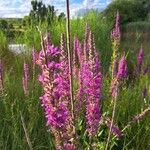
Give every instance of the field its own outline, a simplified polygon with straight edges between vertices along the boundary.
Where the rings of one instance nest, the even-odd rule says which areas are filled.
[[[110,149],[115,150],[150,150],[150,61],[149,45],[150,41],[149,35],[150,35],[149,25],[144,22],[139,22],[126,25],[121,28],[119,22],[121,20],[118,12],[113,22],[108,22],[101,14],[96,11],[92,11],[82,18],[70,19],[71,27],[71,50],[73,54],[69,63],[69,54],[67,54],[67,49],[65,21],[56,22],[49,28],[44,24],[40,26],[41,33],[35,28],[24,28],[22,32],[15,32],[13,38],[9,39],[6,32],[0,31],[0,150],[52,150],[56,149],[61,150],[106,150]],[[8,45],[13,42],[20,44],[26,44],[29,50],[17,55],[8,49]],[[72,80],[70,80],[69,71],[72,73]],[[50,33],[50,41],[49,38],[48,33]],[[51,46],[53,42],[55,46]]]

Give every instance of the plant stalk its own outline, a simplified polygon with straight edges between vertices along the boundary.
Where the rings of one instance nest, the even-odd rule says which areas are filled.
[[[106,145],[105,150],[108,150],[108,148],[110,141],[111,133],[114,121],[115,117],[116,108],[117,100],[117,95],[114,99],[114,102],[112,115],[111,119],[112,117],[111,122],[109,132]]]
[[[68,58],[69,72],[70,87],[71,104],[71,112],[72,118],[74,121],[74,102],[73,87],[73,75],[72,64],[73,52],[71,51],[70,40],[70,15],[69,4],[69,0],[66,0],[66,13],[67,11],[66,15],[67,13],[66,23],[67,37],[67,44]]]
[[[29,150],[33,150],[33,147],[30,139],[28,134],[27,129],[25,124],[24,119],[20,111],[21,120],[24,131],[25,135],[29,148]]]

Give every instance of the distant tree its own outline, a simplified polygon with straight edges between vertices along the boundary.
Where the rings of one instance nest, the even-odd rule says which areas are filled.
[[[31,3],[33,11],[36,11],[37,10],[37,6],[38,4],[37,0],[32,1],[34,0],[32,0]]]
[[[104,15],[108,18],[106,19],[113,20],[115,15],[117,11],[119,11],[121,16],[121,23],[124,24],[129,22],[138,21],[142,21],[146,19],[148,14],[150,11],[150,0],[114,0],[106,9],[103,13],[104,13]]]
[[[1,20],[0,21],[0,29],[5,30],[7,30],[9,26],[7,21],[3,19]]]
[[[61,21],[65,19],[65,15],[62,11],[62,13],[60,13],[58,17],[58,21]]]
[[[41,24],[45,22],[46,22],[48,26],[52,24],[52,21],[53,23],[55,19],[58,18],[58,20],[63,20],[61,19],[65,18],[65,14],[63,13],[62,13],[57,17],[55,8],[53,7],[55,6],[47,5],[46,7],[45,3],[44,5],[42,1],[32,0],[31,3],[32,8],[29,14],[28,18],[27,20],[27,16],[24,20],[25,20],[24,25],[26,24],[34,26],[37,25]]]

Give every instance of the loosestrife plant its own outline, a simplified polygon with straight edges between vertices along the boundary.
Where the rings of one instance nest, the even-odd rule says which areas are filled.
[[[57,150],[74,150],[78,149],[80,144],[79,140],[81,135],[77,132],[78,120],[82,121],[83,128],[85,137],[88,137],[89,143],[89,148],[92,148],[94,139],[99,133],[99,127],[103,121],[108,128],[109,129],[109,133],[105,149],[108,149],[110,140],[112,134],[119,139],[124,135],[124,134],[115,123],[115,116],[119,87],[124,79],[128,77],[127,61],[124,53],[119,61],[118,50],[120,43],[119,13],[117,13],[116,21],[116,25],[112,32],[112,37],[114,44],[114,59],[112,68],[113,72],[113,76],[111,84],[111,91],[113,107],[113,110],[111,119],[107,118],[107,116],[103,116],[102,109],[101,93],[102,81],[102,75],[100,69],[100,64],[99,55],[96,49],[94,37],[87,23],[85,29],[84,44],[82,44],[75,35],[73,45],[73,59],[72,61],[74,90],[73,92],[74,96],[74,116],[72,116],[71,92],[71,88],[69,70],[69,62],[68,58],[67,45],[65,35],[61,34],[60,47],[55,47],[52,43],[47,32],[45,40],[41,34],[41,42],[42,48],[38,55],[36,62],[41,68],[41,73],[38,78],[41,83],[43,90],[43,94],[40,98],[44,110],[47,123],[46,122],[47,127],[54,137],[55,146]],[[132,123],[136,122],[144,117],[149,111],[149,107],[140,114],[135,116],[132,120],[127,127]],[[139,54],[140,60],[141,63],[141,54]]]
[[[113,28],[111,35],[112,45],[113,55],[112,53],[111,63],[110,70],[112,75],[112,79],[115,77],[118,69],[118,63],[119,51],[118,53],[119,49],[121,36],[120,27],[120,17],[119,12],[117,12],[116,19],[116,21],[114,29]]]
[[[140,74],[142,72],[142,68],[144,56],[144,53],[142,45],[141,46],[138,53],[137,58],[137,72]]]
[[[42,105],[45,111],[45,116],[47,119],[47,125],[53,134],[55,138],[56,149],[62,149],[70,146],[75,147],[76,143],[70,142],[74,137],[72,122],[74,121],[71,115],[70,86],[69,75],[68,60],[68,56],[66,48],[65,38],[64,35],[61,35],[61,43],[60,48],[55,47],[52,43],[48,42],[48,35],[45,42],[42,38],[42,50],[40,51],[37,63],[41,68],[42,72],[39,76],[39,80],[43,87],[44,95],[40,98],[42,102]],[[82,44],[80,42],[77,38],[74,38],[74,71],[73,69],[74,75],[74,79],[78,84],[78,88],[75,94],[75,106],[76,104],[75,112],[79,112],[81,108],[83,103],[85,103],[85,114],[84,112],[80,115],[85,115],[86,125],[86,131],[89,137],[91,138],[97,134],[100,120],[101,116],[101,90],[102,76],[100,70],[100,65],[99,56],[96,50],[95,45],[94,38],[91,31],[89,31],[87,39],[89,39],[83,43],[87,45],[87,49],[83,50]],[[81,116],[76,115],[75,119],[77,119]]]

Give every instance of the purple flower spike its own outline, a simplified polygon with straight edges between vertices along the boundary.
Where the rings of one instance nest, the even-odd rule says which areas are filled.
[[[127,62],[124,54],[121,59],[120,59],[118,71],[117,76],[118,81],[119,80],[123,78],[126,78],[127,76]]]
[[[60,103],[60,104],[57,108],[53,107],[49,107],[45,108],[46,110],[47,126],[52,126],[57,129],[64,129],[66,124],[66,122],[68,119],[68,111],[64,104],[62,103]]]
[[[121,138],[123,135],[122,131],[114,124],[112,126],[112,131],[111,129],[112,134],[114,134],[117,138]],[[111,122],[108,118],[105,122],[108,128],[110,129],[111,123]]]
[[[145,86],[142,91],[142,95],[143,99],[145,99],[147,95],[147,90],[146,86]]]
[[[45,116],[47,120],[47,125],[50,129],[54,135],[55,139],[56,148],[62,150],[63,148],[63,144],[68,142],[72,137],[72,133],[69,132],[72,131],[72,119],[70,109],[71,104],[70,103],[70,88],[69,71],[67,54],[64,36],[63,34],[61,37],[61,44],[60,49],[56,47],[49,42],[48,38],[46,38],[46,45],[41,47],[46,48],[41,50],[38,58],[37,63],[41,68],[41,75],[39,75],[39,81],[41,82],[44,92],[44,94],[40,99],[45,112]]]
[[[113,98],[117,98],[118,94],[118,89],[119,83],[117,79],[114,79],[111,84],[110,91],[111,94]]]
[[[144,55],[143,48],[141,44],[141,48],[139,50],[137,58],[137,63],[138,71],[140,74],[142,67],[142,66]]]
[[[148,106],[144,111],[137,115],[133,117],[132,122],[136,122],[141,120],[147,115],[150,113],[150,106]]]
[[[116,17],[116,21],[115,28],[112,30],[111,37],[114,41],[115,40],[120,41],[121,34],[120,29],[120,16],[118,11]]]
[[[90,46],[90,52],[89,57],[92,58],[85,61],[84,60],[83,71],[83,77],[82,75],[83,81],[83,85],[85,94],[86,104],[86,111],[87,127],[87,131],[89,135],[89,136],[93,136],[97,133],[100,119],[101,117],[101,88],[102,76],[100,70],[100,63],[93,43],[92,34],[89,34],[89,41],[91,41]]]
[[[35,65],[38,58],[38,54],[33,47],[32,52],[32,61],[34,65]]]
[[[113,77],[116,77],[118,70],[118,61],[116,57],[114,61],[113,64],[114,62],[113,73]]]

